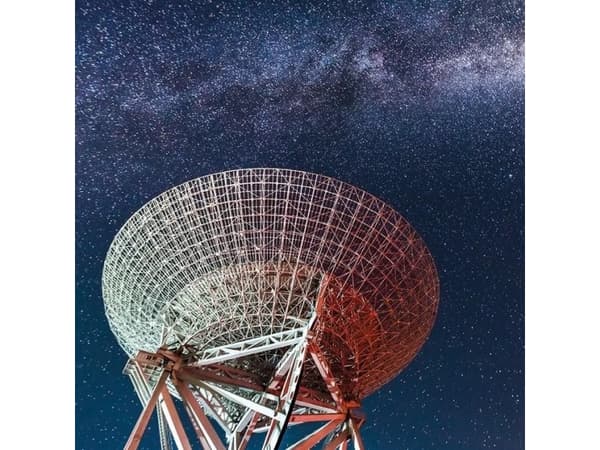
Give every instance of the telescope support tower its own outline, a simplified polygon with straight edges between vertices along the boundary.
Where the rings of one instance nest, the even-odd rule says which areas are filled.
[[[139,352],[136,357],[129,360],[125,369],[143,406],[142,411],[124,449],[136,450],[154,410],[157,410],[161,450],[173,450],[170,437],[178,450],[191,450],[191,444],[173,400],[173,394],[180,398],[188,414],[199,441],[205,450],[245,450],[252,435],[264,433],[262,450],[279,450],[286,429],[299,423],[324,422],[324,425],[287,448],[287,450],[307,450],[324,441],[326,450],[347,450],[350,442],[355,450],[365,450],[359,432],[365,417],[357,410],[359,403],[345,401],[329,367],[314,340],[310,330],[315,319],[314,314],[303,327],[205,351],[201,361],[187,361],[184,352],[176,352],[160,349],[157,353]],[[257,380],[255,375],[227,364],[252,355],[279,348],[288,348],[279,360],[270,381],[266,385]],[[307,358],[312,359],[331,395],[327,399],[320,393],[301,386],[300,381]],[[233,403],[243,408],[244,412],[238,419],[228,415],[226,403]],[[225,436],[224,443],[212,423],[218,424]]]

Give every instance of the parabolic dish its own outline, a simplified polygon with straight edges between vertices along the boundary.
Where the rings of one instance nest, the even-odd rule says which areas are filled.
[[[210,348],[292,329],[308,319],[319,304],[313,333],[346,397],[360,400],[391,379],[413,359],[431,331],[439,302],[439,284],[434,262],[422,239],[404,218],[384,202],[361,189],[329,177],[293,170],[264,168],[235,170],[197,178],[166,191],[139,209],[120,230],[110,246],[103,271],[103,295],[109,324],[123,349],[132,357],[140,350],[154,352],[160,347],[185,350],[192,356]],[[246,360],[244,369],[264,376],[271,369],[275,355],[266,354]],[[301,383],[319,389],[320,378],[308,362]]]

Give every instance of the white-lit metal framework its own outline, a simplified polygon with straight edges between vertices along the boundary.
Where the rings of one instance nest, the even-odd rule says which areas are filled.
[[[111,329],[130,358],[126,369],[145,408],[125,448],[135,449],[153,409],[157,406],[162,449],[170,449],[170,434],[179,449],[191,448],[171,397],[182,400],[204,449],[244,450],[252,435],[265,432],[263,450],[278,448],[285,428],[297,423],[323,421],[324,425],[289,449],[307,449],[324,440],[327,449],[363,448],[358,429],[364,420],[358,409],[361,400],[395,376],[415,357],[432,328],[439,299],[439,283],[433,260],[423,241],[406,220],[385,203],[365,191],[330,177],[293,170],[260,168],[229,171],[195,179],[164,192],[137,211],[117,234],[108,252],[103,272],[103,297]]]

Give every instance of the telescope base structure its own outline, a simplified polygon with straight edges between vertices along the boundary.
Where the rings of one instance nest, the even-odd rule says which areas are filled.
[[[308,450],[323,441],[325,450],[365,450],[358,430],[365,421],[357,401],[345,401],[325,359],[314,341],[308,326],[212,349],[199,361],[186,361],[185,353],[162,349],[155,353],[139,352],[135,358],[129,360],[125,369],[143,406],[140,416],[124,448],[128,450],[136,450],[155,408],[157,413],[161,450],[175,450],[172,446],[173,441],[177,450],[191,450],[191,445],[172,397],[181,399],[203,450],[245,450],[252,435],[264,434],[262,450],[278,450],[287,427],[310,422],[324,422],[321,427],[289,446],[286,450]],[[268,382],[261,381],[254,373],[247,372],[235,364],[244,358],[279,349],[273,355],[281,355]],[[302,386],[300,381],[307,359],[312,359],[330,395]],[[215,425],[221,429],[221,433],[216,432]]]

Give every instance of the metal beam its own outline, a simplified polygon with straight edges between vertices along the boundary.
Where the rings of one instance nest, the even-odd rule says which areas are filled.
[[[206,411],[226,433],[228,439],[234,424],[225,408],[217,397],[207,390],[200,387],[193,389],[196,396],[203,406]]]
[[[224,385],[242,389],[263,396],[265,399],[273,401],[278,401],[279,397],[279,392],[275,390],[266,391],[262,385],[217,374],[202,370],[205,368],[193,367],[184,367],[178,374],[178,378],[188,383],[199,387],[204,385],[202,383],[209,383],[212,387],[216,383],[220,385]],[[201,387],[200,391],[205,391]]]
[[[332,414],[291,414],[289,422],[292,423],[307,423],[319,421],[343,421],[346,417],[346,415],[342,413],[336,413]]]
[[[314,342],[310,342],[308,350],[311,356],[333,399],[341,411],[346,412],[347,408],[341,390],[337,384],[327,361],[320,352],[320,350]]]
[[[140,442],[149,420],[158,400],[160,394],[169,374],[167,371],[163,370],[146,405],[143,409],[126,444],[125,445],[124,450],[136,450]]]
[[[236,450],[245,450],[253,433],[260,416],[258,412],[251,410],[246,411],[250,414],[249,418],[249,422],[247,427],[241,435],[240,437],[238,446]]]
[[[299,387],[300,379],[307,350],[308,340],[306,338],[299,344],[298,344],[292,353],[292,362],[286,376],[279,402],[276,409],[278,414],[272,421],[264,441],[263,450],[276,450],[279,446],[287,423],[292,412],[293,403]]]
[[[272,409],[234,393],[208,382],[200,381],[198,385],[203,387],[233,402],[245,407],[253,410],[267,417],[272,418],[276,417],[276,412]]]
[[[257,383],[240,378],[236,378],[219,373],[215,370],[210,370],[211,366],[205,367],[198,367],[188,366],[182,368],[178,373],[178,378],[192,384],[197,384],[198,381],[210,381],[214,382],[261,392],[264,391],[264,387]]]
[[[330,442],[328,442],[324,448],[324,450],[335,450],[345,442],[347,442],[350,436],[350,433],[347,426],[341,430]],[[357,450],[359,449],[354,449]]]
[[[168,428],[168,424],[166,420],[165,416],[161,409],[157,409],[159,436],[161,450],[172,450],[171,442],[169,438]]]
[[[197,402],[193,394],[185,384],[185,383],[174,378],[175,386],[196,424],[204,439],[201,438],[205,447],[209,450],[226,450],[217,433]]]
[[[151,395],[151,390],[147,383],[143,379],[143,372],[135,359],[130,359],[127,364],[124,372],[128,375],[142,406],[145,407]],[[163,411],[159,408],[157,412],[160,445],[162,450],[172,450],[168,434],[167,425]]]
[[[333,414],[338,412],[336,408],[329,404],[319,400],[315,399],[309,391],[303,387],[300,387],[298,394],[296,398],[295,405],[320,411],[320,412],[325,413],[329,413]]]
[[[306,333],[306,327],[301,327],[276,333],[269,335],[250,339],[236,343],[212,348],[203,351],[199,356],[199,361],[195,362],[193,366],[202,366],[239,358],[288,346],[294,345],[303,340]]]
[[[287,450],[309,450],[321,441],[325,437],[337,427],[342,421],[334,420],[329,422],[323,426],[301,440],[292,445],[287,448]]]
[[[348,423],[349,427],[352,437],[354,446],[354,450],[365,450],[364,444],[360,435],[358,427],[354,420],[352,418],[348,420]]]
[[[176,409],[175,405],[166,385],[162,389],[161,394],[158,401],[164,413],[165,418],[169,426],[178,449],[185,450],[192,450],[191,446],[178,413]]]

